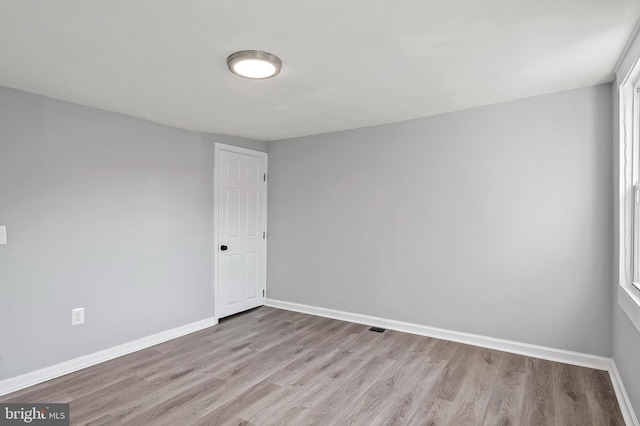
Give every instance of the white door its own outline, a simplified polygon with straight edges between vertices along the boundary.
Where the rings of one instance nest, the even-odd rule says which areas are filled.
[[[266,167],[267,163],[266,154],[262,153],[220,144],[216,144],[217,166],[217,233],[215,239],[217,243],[216,281],[217,293],[216,297],[217,317],[220,318],[263,305],[265,300],[266,276]]]

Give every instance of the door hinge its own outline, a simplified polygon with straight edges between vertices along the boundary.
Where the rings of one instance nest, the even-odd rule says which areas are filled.
[[[263,297],[265,297],[265,291],[263,288]]]
[[[264,173],[263,178],[266,183],[266,173]]]
[[[266,239],[266,232],[263,232],[263,239]]]

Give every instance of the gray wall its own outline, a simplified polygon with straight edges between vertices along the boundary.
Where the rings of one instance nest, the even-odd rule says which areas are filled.
[[[266,144],[232,137],[199,134],[0,87],[0,225],[7,225],[8,243],[0,248],[0,379],[14,376],[212,316],[213,196],[213,140],[266,151]],[[86,324],[71,327],[71,310],[77,306],[86,308]]]
[[[613,357],[636,415],[640,415],[640,369],[638,365],[640,358],[640,335],[632,323],[618,304],[618,290],[620,281],[618,268],[614,267],[612,291],[613,299]],[[619,101],[617,85],[613,85],[612,89],[613,95],[613,123],[617,123],[613,127],[613,172],[614,194],[619,194],[619,154],[620,144],[619,125]],[[614,208],[613,233],[613,249],[614,259],[619,259],[619,200],[615,199],[613,204]]]
[[[612,219],[611,85],[606,84],[399,123],[321,135],[270,142],[268,294],[269,298],[371,315],[466,332],[606,356],[611,356],[612,303],[610,282],[612,275]]]

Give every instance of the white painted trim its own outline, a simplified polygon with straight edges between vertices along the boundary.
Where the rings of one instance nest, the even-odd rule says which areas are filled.
[[[219,320],[219,312],[217,304],[219,297],[218,266],[219,268],[219,240],[218,203],[218,185],[217,187],[219,169],[218,162],[219,151],[226,151],[261,158],[265,160],[265,172],[268,176],[268,154],[264,152],[249,149],[221,143],[215,141],[214,147],[213,196],[214,227],[213,250],[214,255],[213,286],[213,292],[214,296],[213,305],[213,317],[216,322]],[[267,207],[268,205],[268,178],[265,191],[265,205],[263,222],[268,241]],[[265,249],[266,256],[268,256],[268,244]],[[266,293],[266,278],[265,280],[265,295]],[[267,272],[265,265],[265,276]]]
[[[618,199],[619,207],[619,255],[618,264],[620,285],[626,285],[631,283],[632,255],[632,240],[633,188],[633,104],[634,92],[633,85],[625,80],[618,89],[620,123],[618,123],[620,140],[619,175]]]
[[[618,303],[627,316],[635,327],[640,331],[640,292],[631,286],[621,285],[618,290]]]
[[[617,135],[619,139],[619,174],[618,201],[619,211],[618,246],[619,250],[618,269],[619,282],[618,297],[618,303],[640,333],[640,297],[632,286],[633,277],[638,275],[639,268],[638,255],[634,253],[634,233],[640,232],[634,228],[634,216],[635,196],[634,185],[640,181],[640,154],[640,124],[638,111],[640,110],[640,96],[637,92],[640,88],[640,36],[637,31],[640,27],[640,20],[629,42],[625,52],[616,69],[617,78],[618,110],[619,114],[617,126]]]
[[[601,370],[608,371],[623,417],[627,426],[640,426],[633,408],[614,360],[611,358],[547,347],[471,334],[393,320],[372,316],[347,312],[272,299],[266,299],[266,306],[283,309],[340,320],[385,328],[420,335],[458,342],[542,359]]]
[[[361,314],[353,313],[289,302],[267,299],[265,304],[268,306],[335,319],[385,328],[394,330],[467,344],[512,353],[601,370],[609,370],[611,358],[524,343],[438,328]]]
[[[215,142],[214,144],[215,148],[215,152],[222,150],[235,153],[247,155],[259,158],[267,159],[269,155],[265,152],[253,150],[232,145]]]
[[[218,323],[213,318],[209,318],[148,336],[120,345],[76,358],[51,366],[18,376],[0,380],[0,396],[4,395],[80,370],[122,356],[195,332],[208,328]]]
[[[640,426],[640,424],[624,386],[623,382],[614,360],[611,360],[611,365],[609,371],[610,378],[625,422],[626,426]]]

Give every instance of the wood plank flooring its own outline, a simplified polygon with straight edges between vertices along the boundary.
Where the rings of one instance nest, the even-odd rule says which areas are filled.
[[[609,377],[605,372],[388,330],[381,334],[369,331],[367,326],[264,307],[222,321],[217,326],[73,373],[0,398],[0,402],[70,402],[71,425],[326,425],[341,424],[364,425],[624,425]]]

